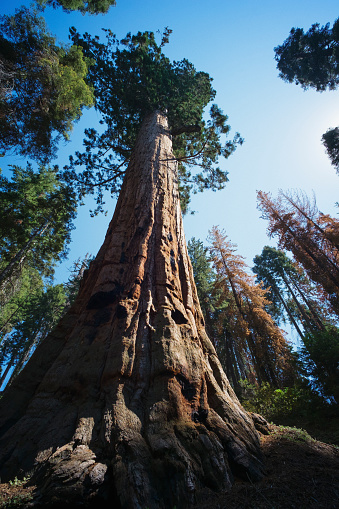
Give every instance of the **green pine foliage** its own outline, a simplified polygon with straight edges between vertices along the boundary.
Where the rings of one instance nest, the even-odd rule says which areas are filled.
[[[278,389],[266,382],[259,386],[249,383],[248,380],[242,380],[241,385],[243,390],[241,400],[242,404],[246,410],[263,415],[268,421],[275,420],[290,415],[295,411],[297,406],[305,403],[305,399],[309,398],[310,394],[310,391],[299,386],[287,387],[280,389]]]
[[[289,261],[284,253],[274,248],[265,245],[261,254],[256,256],[253,261],[254,263],[253,271],[256,275],[258,284],[261,280],[263,285],[268,291],[268,296],[270,303],[269,313],[273,316],[277,323],[281,323],[285,321],[284,309],[280,297],[282,291],[282,284],[281,275],[286,267],[290,268]]]
[[[61,299],[65,300],[68,294],[63,287],[45,289],[46,279],[53,275],[55,264],[65,258],[76,211],[76,201],[71,189],[59,181],[56,169],[42,166],[35,172],[30,164],[25,169],[13,165],[11,179],[0,174],[0,201],[3,207],[0,219],[0,362],[5,372],[8,367],[20,370],[31,354],[36,345],[59,318],[62,306],[54,303]]]
[[[11,277],[11,285],[7,285],[7,292],[0,291],[0,344],[15,327],[15,325],[24,319],[24,303],[28,301],[31,295],[38,291],[38,292],[42,291],[44,284],[43,280],[38,271],[28,266],[23,266],[18,277],[17,278]]]
[[[324,145],[326,149],[327,154],[330,159],[331,163],[335,168],[339,175],[339,127],[335,128],[329,129],[323,134],[322,139]]]
[[[47,6],[51,6],[54,8],[62,7],[65,12],[79,11],[83,14],[87,13],[92,14],[107,13],[110,7],[116,5],[116,0],[36,0],[36,1],[40,8],[44,9]]]
[[[265,417],[268,421],[283,424],[299,423],[313,426],[315,420],[321,421],[322,427],[326,427],[329,423],[329,419],[335,413],[336,409],[330,402],[325,400],[319,393],[311,388],[309,384],[301,382],[294,386],[277,389],[268,383],[264,383],[260,387],[243,380],[241,383],[242,388],[241,403],[247,411],[257,413]]]
[[[324,302],[319,300],[323,298],[323,294],[319,293],[319,289],[310,281],[302,267],[288,257],[283,251],[269,246],[265,246],[260,255],[255,256],[253,270],[257,277],[258,282],[262,281],[264,287],[268,289],[271,303],[270,310],[278,323],[288,320],[293,326],[293,318],[300,322],[300,324],[304,329],[314,330],[322,326],[323,322],[330,321],[331,317],[328,308]],[[286,311],[292,312],[286,316]]]
[[[295,82],[295,84],[300,85],[305,89],[314,88],[318,91],[323,91],[327,89],[332,90],[336,89],[339,84],[339,19],[337,19],[331,29],[329,23],[321,27],[319,23],[313,24],[311,28],[306,32],[300,28],[292,28],[289,36],[282,45],[278,46],[274,49],[277,63],[277,67],[280,72],[279,77],[285,81],[290,83]]]
[[[22,302],[21,312],[23,319],[17,321],[13,330],[2,343],[0,351],[0,362],[4,365],[12,361],[15,367],[11,375],[11,381],[15,378],[27,362],[37,346],[48,334],[56,325],[63,313],[67,302],[67,297],[63,285],[59,284],[54,286],[49,285],[46,288],[27,295],[27,299]]]
[[[25,168],[13,166],[11,178],[0,175],[0,200],[4,211],[0,219],[0,291],[6,296],[16,280],[20,281],[23,266],[35,269],[43,276],[47,277],[53,274],[55,263],[65,258],[76,211],[76,202],[75,197],[71,189],[59,180],[56,168],[40,166],[35,172],[30,164]]]
[[[281,320],[287,319],[295,327],[299,333],[302,345],[298,350],[298,362],[301,372],[308,384],[325,397],[334,399],[339,403],[339,331],[335,317],[330,313],[322,294],[318,292],[316,287],[312,284],[303,270],[289,259],[285,253],[275,248],[265,246],[261,254],[255,257],[253,270],[257,275],[258,281],[262,281],[265,287],[269,288],[273,303],[275,303],[276,316]],[[281,306],[284,301],[286,306]]]
[[[95,259],[87,253],[83,259],[79,259],[73,263],[68,280],[64,285],[65,290],[67,297],[67,307],[71,306],[74,302],[79,291],[82,280],[88,269],[92,260]]]
[[[206,316],[215,310],[216,302],[214,294],[214,290],[216,275],[212,268],[208,250],[208,248],[204,246],[202,241],[194,237],[189,240],[187,246],[193,270],[194,278],[196,285],[201,308],[205,316]]]
[[[219,288],[217,275],[212,263],[208,247],[205,247],[202,241],[193,237],[188,242],[188,251],[192,265],[194,278],[201,308],[205,321],[205,329],[217,352],[220,361],[235,391],[240,394],[241,389],[239,384],[237,375],[239,358],[234,354],[238,352],[234,338],[231,333],[231,326],[229,318],[229,301]]]
[[[325,330],[308,332],[305,334],[304,345],[300,351],[300,356],[305,374],[309,379],[312,386],[327,398],[334,398],[335,402],[339,405],[339,328],[332,325],[327,325]]]
[[[91,60],[85,58],[81,48],[76,46],[60,46],[49,31],[43,18],[35,11],[22,6],[13,16],[0,16],[0,59],[1,79],[0,104],[0,150],[4,153],[12,152],[45,162],[55,155],[58,141],[62,138],[67,140],[73,124],[82,115],[82,108],[93,106],[93,90],[85,81]]]
[[[87,255],[83,260],[77,260],[72,266],[67,283],[57,285],[45,284],[39,274],[35,271],[24,269],[21,275],[22,280],[19,292],[15,294],[5,306],[1,306],[0,321],[0,364],[3,374],[10,367],[8,372],[11,376],[10,381],[14,379],[28,361],[36,348],[54,328],[60,319],[73,303],[78,293],[83,276],[90,263],[91,258]]]

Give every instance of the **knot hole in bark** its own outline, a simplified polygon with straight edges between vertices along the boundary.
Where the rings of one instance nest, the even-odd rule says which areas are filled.
[[[184,397],[189,401],[193,400],[196,394],[196,389],[193,384],[190,383],[183,374],[180,374],[176,375],[176,378],[179,383],[181,387],[181,391]]]
[[[91,296],[89,300],[87,305],[87,309],[100,309],[105,307],[115,302],[117,298],[123,291],[124,287],[117,282],[113,282],[115,286],[113,290],[105,292],[106,291],[101,291],[97,292]]]
[[[208,415],[208,409],[203,408],[200,406],[199,405],[198,409],[193,411],[192,414],[192,420],[196,423],[205,423],[207,419]]]
[[[175,309],[171,311],[171,315],[176,324],[180,325],[184,325],[188,323],[188,321],[187,319],[181,311],[177,309]]]

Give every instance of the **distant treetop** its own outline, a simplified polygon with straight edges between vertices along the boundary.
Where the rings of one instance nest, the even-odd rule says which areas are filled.
[[[43,9],[47,6],[52,6],[53,8],[62,7],[64,11],[69,12],[77,10],[84,14],[86,13],[93,14],[107,13],[110,7],[116,5],[116,0],[36,0],[37,4]]]
[[[320,92],[327,90],[336,90],[339,85],[339,17],[334,23],[331,29],[329,23],[321,27],[319,23],[315,23],[306,33],[300,28],[292,28],[289,36],[282,45],[277,46],[274,50],[280,77],[286,82],[298,84],[305,90],[309,88],[313,88]],[[322,136],[322,140],[332,164],[339,174],[339,127],[328,129],[326,133]]]
[[[305,89],[314,88],[318,91],[333,90],[337,88],[339,83],[339,17],[334,23],[331,29],[329,23],[321,27],[319,23],[313,24],[306,34],[302,28],[292,28],[289,36],[281,45],[274,48],[280,78],[289,83],[293,82]]]

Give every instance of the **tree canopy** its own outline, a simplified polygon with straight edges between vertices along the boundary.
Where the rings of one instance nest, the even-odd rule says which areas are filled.
[[[223,141],[230,129],[226,117],[215,103],[211,105],[209,121],[204,119],[204,111],[207,104],[213,101],[216,93],[211,84],[212,80],[206,72],[198,72],[187,59],[177,62],[171,62],[161,50],[168,41],[171,30],[166,29],[159,44],[153,32],[139,32],[135,35],[127,34],[125,39],[118,41],[110,30],[106,30],[106,42],[102,43],[98,36],[93,37],[86,32],[82,37],[75,29],[71,29],[72,39],[77,46],[81,46],[86,57],[94,60],[95,64],[89,68],[89,77],[94,86],[96,103],[96,107],[102,115],[101,123],[105,126],[103,133],[91,128],[86,130],[85,151],[70,158],[70,163],[63,176],[77,186],[80,199],[86,193],[97,193],[98,211],[102,208],[102,193],[106,188],[114,195],[119,191],[124,173],[124,169],[129,158],[143,119],[152,111],[159,110],[167,113],[173,141],[174,153],[179,162],[180,189],[184,204],[188,204],[190,191],[196,192],[205,189],[222,189],[227,181],[227,172],[216,166],[220,157],[228,157],[242,140],[238,132],[232,141]],[[197,165],[201,171],[192,173],[192,165]],[[78,174],[76,170],[84,166],[85,170]]]
[[[37,4],[43,9],[47,6],[52,6],[53,8],[62,7],[63,11],[69,12],[77,10],[84,14],[86,13],[93,14],[106,13],[110,7],[116,5],[116,0],[36,0]]]
[[[289,37],[285,40],[283,44],[274,48],[280,78],[287,82],[299,85],[305,89],[314,88],[318,91],[323,91],[327,89],[332,90],[336,89],[339,83],[339,17],[334,23],[331,29],[329,23],[321,27],[319,23],[313,24],[311,28],[305,33],[302,28],[292,28]]]
[[[336,169],[336,170],[339,175],[339,127],[329,129],[324,133],[322,137],[323,143],[326,149],[327,155],[329,156],[331,163]]]
[[[94,105],[92,88],[86,83],[86,77],[91,61],[83,55],[81,47],[58,45],[56,40],[48,30],[45,21],[36,11],[21,6],[12,16],[0,16],[0,151],[7,153],[11,151],[17,154],[31,157],[44,162],[54,156],[60,138],[68,139],[74,121],[80,118],[83,108]]]

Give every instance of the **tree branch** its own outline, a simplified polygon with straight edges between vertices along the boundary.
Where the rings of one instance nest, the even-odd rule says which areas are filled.
[[[110,178],[92,185],[88,186],[88,189],[91,189],[98,186],[103,185],[113,180],[118,176],[121,176],[125,173],[122,171],[118,171],[126,162],[127,160],[124,161],[124,162],[119,165],[116,169],[114,169],[115,174],[114,176]],[[87,187],[85,183],[84,185]]]
[[[205,142],[203,146],[199,151],[194,154],[190,156],[186,156],[170,159],[160,160],[163,161],[169,161],[173,160],[180,161],[185,161],[191,159],[193,159],[200,155],[204,150],[209,140],[209,137]]]
[[[170,132],[171,135],[174,136],[181,135],[179,134],[186,133],[201,132],[201,127],[198,125],[186,125],[177,128],[173,128]]]

